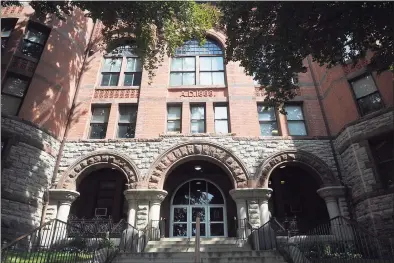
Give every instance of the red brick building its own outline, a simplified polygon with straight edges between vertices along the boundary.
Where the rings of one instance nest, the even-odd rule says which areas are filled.
[[[111,216],[115,220],[125,219],[134,226],[141,228],[162,218],[167,218],[165,236],[190,236],[194,234],[195,223],[194,212],[206,215],[201,234],[207,236],[234,236],[236,231],[232,220],[246,218],[255,226],[263,225],[272,215],[279,219],[297,216],[300,231],[306,231],[331,218],[338,216],[350,217],[374,231],[389,236],[394,234],[393,142],[394,130],[393,97],[393,75],[387,71],[380,75],[366,70],[367,58],[356,65],[339,66],[329,69],[313,62],[311,57],[304,59],[309,72],[298,75],[299,94],[286,104],[287,116],[263,107],[264,91],[236,62],[223,63],[223,48],[226,36],[221,32],[212,30],[207,35],[207,43],[201,47],[193,39],[177,50],[175,57],[166,57],[156,71],[152,83],[129,44],[125,43],[112,53],[107,54],[95,45],[100,36],[101,24],[84,17],[82,12],[75,12],[75,18],[62,22],[52,17],[40,22],[36,20],[30,7],[10,7],[2,9],[2,230],[4,238],[11,239],[52,218],[67,220],[70,213],[77,217]]]

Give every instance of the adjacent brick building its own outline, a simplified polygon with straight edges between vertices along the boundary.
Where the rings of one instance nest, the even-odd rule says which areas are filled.
[[[297,215],[301,231],[305,231],[330,218],[337,216],[350,217],[374,231],[389,236],[394,234],[393,138],[394,134],[393,75],[388,71],[379,75],[366,71],[367,58],[356,63],[329,69],[313,62],[311,57],[304,59],[309,72],[298,75],[299,94],[286,105],[288,116],[263,107],[264,89],[235,62],[223,63],[224,33],[212,30],[208,33],[206,44],[201,48],[193,39],[178,49],[174,58],[166,57],[156,71],[151,84],[131,46],[132,42],[126,42],[113,53],[107,54],[96,45],[100,37],[101,24],[84,17],[82,12],[76,11],[73,18],[64,23],[51,16],[44,21],[37,21],[30,7],[10,7],[2,9],[2,231],[4,239],[11,239],[52,218],[67,220],[70,212],[78,217],[111,216],[116,220],[127,219],[129,223],[140,228],[161,218],[167,218],[166,236],[193,235],[193,208],[212,217],[206,221],[205,236],[230,236],[236,234],[231,220],[247,218],[256,226],[263,224],[271,216],[282,218]],[[215,203],[194,198],[201,191],[220,199]],[[177,202],[183,187],[189,187],[185,200]],[[176,216],[187,216],[184,222]]]

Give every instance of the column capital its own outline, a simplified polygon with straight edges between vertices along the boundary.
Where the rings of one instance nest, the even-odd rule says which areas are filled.
[[[257,199],[263,201],[268,201],[271,196],[271,194],[273,190],[270,188],[241,188],[239,189],[233,189],[229,192],[231,196],[234,200],[235,202],[245,200],[253,199]]]
[[[335,199],[339,197],[344,197],[345,195],[345,187],[343,186],[331,186],[327,187],[321,188],[317,190],[317,194],[325,200],[331,199],[333,198]]]
[[[64,189],[50,189],[49,192],[49,196],[50,200],[54,200],[59,201],[63,203],[69,203],[71,206],[71,203],[75,201],[80,195],[80,193],[76,191]]]
[[[164,200],[168,193],[168,192],[164,190],[154,189],[129,189],[124,191],[125,198],[130,202],[136,201],[139,200],[151,201],[160,203]]]

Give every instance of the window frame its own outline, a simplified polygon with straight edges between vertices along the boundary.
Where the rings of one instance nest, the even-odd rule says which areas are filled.
[[[115,56],[104,56],[103,59],[101,67],[101,72],[100,70],[101,75],[100,82],[100,87],[114,87],[119,86],[119,85],[121,74],[123,63],[123,57]],[[105,65],[105,63],[107,59],[116,60],[120,60],[120,70],[118,71],[104,71]],[[114,85],[103,85],[104,74],[105,75],[109,74],[108,75],[114,74],[113,75],[117,74],[118,76],[117,85],[113,86]],[[109,82],[110,84],[110,81]]]
[[[282,134],[277,108],[268,106],[263,103],[257,103],[257,112],[259,125],[260,131],[260,136],[281,136]],[[264,107],[273,108],[275,116],[275,120],[273,121],[268,121],[260,120],[259,118],[259,114],[258,107]],[[277,125],[278,129],[278,134],[276,135],[263,135],[261,134],[261,130],[260,125],[263,124],[270,123],[274,123],[274,121]]]
[[[138,56],[123,56],[123,60],[125,60],[125,64],[123,72],[123,86],[126,87],[140,87],[142,82],[142,76],[143,66],[141,60]],[[139,85],[125,85],[126,74],[127,75],[136,75],[137,73],[140,77],[140,81]],[[134,59],[139,60],[140,66],[140,70],[138,71],[127,71],[127,67],[128,59]],[[121,70],[123,69],[121,66]]]
[[[116,136],[118,139],[131,139],[136,137],[135,135],[137,120],[138,109],[138,105],[134,103],[122,103],[118,105],[118,123],[117,127]],[[128,107],[133,108],[134,111],[135,109],[135,116],[136,116],[133,122],[132,121],[128,122],[121,122],[120,119],[121,115],[120,112],[120,108],[123,107]],[[129,125],[134,125],[134,136],[132,137],[120,137],[119,134],[119,127],[122,126],[131,126]]]
[[[102,58],[100,70],[100,76],[98,82],[98,86],[103,88],[118,87],[122,88],[139,89],[142,83],[143,65],[140,57],[135,54],[113,54],[109,53],[105,54]],[[121,64],[119,72],[115,72],[103,71],[105,64],[106,59],[121,59]],[[102,83],[104,74],[118,74],[118,81],[116,86],[111,85],[103,86]],[[139,59],[141,67],[140,66],[140,71],[127,71],[127,63],[129,58]],[[131,75],[134,74],[140,74],[140,81],[139,85],[125,85],[126,75]],[[130,49],[134,49],[132,44],[125,43],[116,47],[113,51],[114,51],[118,48],[122,48],[122,46],[129,46]]]
[[[13,32],[15,29],[16,25],[18,22],[18,18],[1,18],[2,27],[3,26],[3,24],[5,29],[7,25],[8,26],[12,27],[8,36],[6,37],[1,36],[2,45],[1,50],[2,55],[6,52],[4,52],[7,48],[8,42],[11,37]],[[3,27],[2,29],[2,35],[3,33],[8,31],[3,31]],[[4,48],[3,46],[3,40],[5,40]]]
[[[348,79],[348,83],[350,87],[351,93],[354,101],[356,105],[357,111],[360,117],[363,117],[376,112],[380,110],[385,108],[385,104],[382,96],[379,89],[374,76],[372,72],[365,72],[361,74],[352,78]],[[376,90],[376,91],[362,97],[358,98],[356,96],[352,82],[360,80],[366,77],[371,75],[371,78],[375,86]],[[377,110],[364,114],[360,106],[359,101],[361,99],[362,99],[366,98],[374,94],[378,94],[381,100],[381,108]]]
[[[226,120],[227,122],[227,134],[230,133],[231,133],[230,128],[229,108],[227,103],[215,103],[213,104],[214,116],[214,125],[215,133],[219,133],[216,130],[216,122],[217,120],[220,121]],[[226,107],[226,111],[227,115],[225,116],[228,118],[224,119],[217,119],[216,116],[215,111],[216,113],[216,107]]]
[[[30,20],[27,25],[24,33],[22,39],[19,49],[19,52],[25,56],[33,59],[37,61],[41,59],[42,54],[44,53],[46,44],[50,36],[51,30],[50,28],[38,22]],[[37,57],[32,56],[24,53],[23,50],[25,43],[31,43],[35,45],[41,46],[42,49],[39,56]],[[44,41],[41,45],[41,43],[34,42],[26,38],[28,34],[28,33],[31,28],[42,33],[46,36]]]
[[[168,105],[167,103],[167,110],[166,115],[167,113],[166,122],[166,133],[173,134],[178,134],[182,133],[182,115],[183,113],[182,108],[182,104],[169,103]],[[179,119],[169,119],[168,114],[168,109],[172,107],[179,107],[180,109],[180,115]],[[168,123],[171,122],[177,122],[175,121],[179,121],[179,125],[180,129],[179,132],[173,131],[169,131],[168,128]]]
[[[194,104],[190,104],[190,133],[193,134],[202,134],[200,133],[202,132],[197,133],[193,133],[192,130],[192,124],[193,120],[196,121],[196,120],[199,121],[203,120],[204,122],[204,131],[202,133],[206,133],[206,104],[204,103],[192,103]],[[193,119],[192,116],[192,108],[198,108],[196,107],[200,107],[204,109],[204,118],[202,119]]]
[[[221,43],[215,39],[207,38],[207,40],[214,42],[221,49],[222,53],[223,54],[193,54],[195,55],[189,54],[175,54],[170,60],[170,69],[169,86],[171,88],[175,88],[185,86],[200,87],[198,86],[209,87],[227,87],[227,81],[226,66],[224,62],[225,58],[224,53],[224,49]],[[172,63],[174,58],[185,58],[187,57],[191,57],[195,58],[195,70],[193,71],[174,71],[171,69],[172,67]],[[221,57],[223,60],[223,70],[214,70],[212,71],[200,70],[200,64],[201,66],[200,59],[202,57],[210,57],[208,58],[217,57]],[[193,73],[195,74],[195,78],[194,85],[180,85],[171,85],[171,74],[173,73]],[[200,84],[200,73],[207,73],[209,72],[213,73],[216,72],[223,72],[223,74],[224,80],[223,85],[217,84],[209,84],[211,85],[204,84]]]
[[[2,97],[3,95],[12,97],[20,99],[21,101],[18,107],[17,111],[15,115],[9,115],[12,116],[18,116],[19,114],[30,86],[31,82],[32,79],[26,76],[19,74],[18,74],[11,72],[7,72],[3,81],[1,89],[1,93]],[[25,80],[26,80],[27,83],[24,92],[23,96],[20,97],[12,94],[4,93],[3,91],[5,87],[5,84],[7,80],[9,77],[19,78]]]
[[[284,105],[286,111],[286,107],[289,106],[293,106],[300,107],[303,119],[301,120],[290,120],[289,121],[287,113],[285,116],[286,118],[286,123],[288,135],[291,136],[298,136],[296,137],[303,136],[309,136],[309,132],[305,116],[304,106],[303,103],[289,103]],[[303,122],[305,129],[306,134],[304,135],[294,135],[290,134],[289,123],[290,122]]]
[[[91,107],[91,116],[89,124],[89,128],[88,139],[93,140],[101,140],[106,138],[107,136],[108,129],[108,125],[111,109],[111,105],[109,104],[92,104]],[[106,121],[107,122],[94,122],[92,121],[93,117],[93,113],[95,108],[107,108],[108,110],[108,117]],[[106,126],[105,134],[104,138],[91,138],[92,126],[92,124],[105,124]]]

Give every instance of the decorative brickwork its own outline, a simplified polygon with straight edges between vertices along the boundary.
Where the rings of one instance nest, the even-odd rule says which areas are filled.
[[[138,98],[139,96],[139,90],[133,89],[96,89],[94,94],[94,98],[96,99],[121,98]]]

